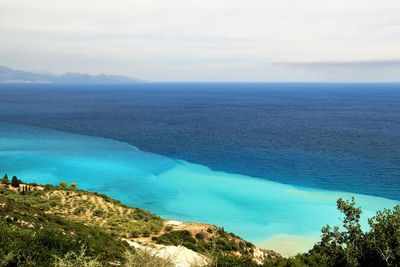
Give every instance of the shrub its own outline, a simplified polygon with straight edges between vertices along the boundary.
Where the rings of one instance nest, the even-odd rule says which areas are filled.
[[[224,267],[238,266],[253,267],[258,267],[260,266],[251,259],[252,258],[246,257],[240,257],[229,255],[220,255],[214,259],[214,263],[213,266]],[[300,266],[295,266],[298,267]]]
[[[76,252],[69,251],[63,256],[62,257],[56,256],[52,266],[57,267],[78,267],[76,266],[83,267],[102,267],[103,265],[95,259],[86,255],[86,253],[85,249],[80,249],[82,250],[78,253],[74,253]]]
[[[50,266],[52,260],[54,255],[62,255],[69,251],[75,251],[77,246],[79,247],[79,243],[75,240],[64,235],[63,234],[51,229],[44,229],[35,231],[31,230],[18,229],[14,229],[10,226],[0,224],[0,248],[1,246],[0,254],[1,252],[0,259],[7,261],[7,264],[2,266],[20,266],[22,262],[24,266]]]
[[[173,227],[168,225],[169,226],[165,226],[164,230],[165,232],[169,232],[173,230]]]
[[[202,240],[203,240],[207,238],[208,237],[207,233],[203,232],[199,232],[197,233],[196,233],[195,237],[197,238],[195,239]]]
[[[67,187],[67,183],[65,181],[61,181],[63,182],[60,182],[59,186],[62,188],[66,188]]]
[[[93,211],[93,215],[99,217],[104,217],[105,213],[103,210],[97,209]]]
[[[195,240],[190,232],[186,230],[179,230],[181,231],[177,231],[167,232],[160,236],[155,238],[155,241],[160,244],[170,245],[174,245],[176,246],[180,245],[190,248],[188,247],[193,248],[193,244],[194,246],[196,244],[196,240]]]
[[[126,252],[125,255],[125,265],[123,266],[130,267],[155,267],[153,266],[162,267],[173,267],[174,265],[170,260],[161,258],[153,255],[145,251],[140,250],[136,250],[134,253],[130,252]]]
[[[50,190],[54,187],[53,186],[49,184],[45,184],[44,186],[45,190]]]
[[[1,184],[9,185],[7,184],[9,184],[9,180],[7,174],[5,174],[3,178],[1,180]]]
[[[397,266],[396,264],[400,263],[400,206],[396,206],[393,210],[378,211],[374,217],[368,220],[371,229],[368,233],[361,230],[360,221],[361,209],[355,206],[354,197],[351,201],[337,200],[337,206],[339,211],[344,214],[343,223],[343,231],[338,227],[325,226],[322,230],[322,238],[309,253],[296,257],[303,262],[311,262],[316,266]]]
[[[78,215],[82,213],[84,210],[82,207],[78,207],[74,209],[73,213],[74,215]]]
[[[18,188],[20,183],[20,179],[19,181],[18,178],[15,176],[13,176],[12,179],[11,184],[14,188]]]
[[[142,234],[142,237],[149,237],[151,233],[147,230],[144,230]]]
[[[130,237],[133,238],[138,238],[141,234],[142,233],[138,230],[132,230],[130,233]]]

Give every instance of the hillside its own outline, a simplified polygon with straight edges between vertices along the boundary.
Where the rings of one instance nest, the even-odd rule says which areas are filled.
[[[223,228],[208,224],[165,220],[147,211],[127,206],[104,195],[77,189],[76,184],[67,185],[64,181],[58,186],[30,184],[23,184],[15,175],[11,181],[5,175],[0,184],[0,266],[53,266],[58,267],[91,266],[164,267],[177,266],[181,267],[188,266],[282,266],[304,267],[331,266],[400,266],[400,205],[377,212],[375,216],[369,219],[370,231],[363,232],[360,223],[361,209],[357,207],[354,198],[350,200],[337,199],[337,208],[343,215],[343,228],[326,226],[322,228],[321,239],[308,253],[299,254],[291,258],[284,258],[272,251],[260,249],[249,242],[232,233],[226,232]]]
[[[126,253],[134,254],[138,250],[143,251],[153,256],[157,255],[173,264],[180,261],[180,266],[190,266],[191,260],[193,265],[200,266],[209,265],[213,262],[219,266],[226,266],[224,262],[235,262],[240,265],[242,261],[253,265],[262,264],[267,261],[276,262],[281,256],[273,251],[263,250],[233,234],[227,232],[222,228],[209,224],[181,222],[164,220],[155,215],[141,209],[129,207],[107,196],[77,189],[75,184],[68,187],[63,183],[56,187],[48,185],[40,186],[33,184],[28,185],[21,183],[15,188],[9,183],[3,182],[0,188],[0,224],[2,231],[6,233],[10,240],[13,236],[28,232],[57,238],[48,242],[61,244],[43,253],[47,256],[46,264],[50,264],[55,255],[61,256],[66,252],[57,250],[58,246],[63,246],[66,251],[70,247],[75,254],[82,253],[78,248],[85,246],[85,256],[95,258],[104,265],[124,264],[127,260]],[[182,259],[174,259],[173,256],[188,258],[182,265]],[[11,262],[22,259],[16,259],[10,256]],[[32,259],[36,255],[30,255],[30,251],[26,251]],[[0,243],[8,242],[1,237]],[[21,242],[17,241],[16,247],[21,246]],[[171,255],[179,252],[184,255]],[[4,266],[14,266],[12,263]],[[65,243],[72,245],[61,245]]]

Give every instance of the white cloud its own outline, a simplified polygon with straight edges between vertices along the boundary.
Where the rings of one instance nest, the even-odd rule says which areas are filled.
[[[273,62],[303,62],[389,60],[400,59],[400,2],[389,0],[339,0],[335,1],[307,0],[286,0],[278,1],[256,0],[239,1],[235,0],[172,0],[168,1],[142,0],[122,0],[106,1],[72,0],[68,1],[48,0],[25,1],[21,0],[0,0],[0,64],[26,69],[46,69],[57,72],[76,71],[93,73],[104,72],[130,75],[149,80],[313,80],[325,80],[327,76],[306,70],[278,67]],[[400,80],[400,74],[396,76],[396,69],[377,69],[374,76],[378,80]],[[355,76],[347,74],[343,79],[349,80],[354,79],[367,80],[355,69]],[[341,80],[337,75],[332,73],[332,77]]]

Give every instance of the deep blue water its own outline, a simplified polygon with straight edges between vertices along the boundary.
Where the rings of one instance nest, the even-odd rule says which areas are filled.
[[[0,121],[31,125],[118,140],[129,143],[143,150],[204,165],[216,170],[246,175],[294,185],[367,194],[400,200],[400,84],[149,84],[127,85],[15,85],[0,84]]]

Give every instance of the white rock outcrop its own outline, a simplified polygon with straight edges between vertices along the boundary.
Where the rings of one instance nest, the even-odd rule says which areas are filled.
[[[129,244],[137,249],[144,250],[152,255],[157,256],[161,258],[170,260],[177,267],[206,266],[209,261],[209,259],[205,256],[182,246],[168,246],[156,244],[146,245],[141,244],[137,242],[126,240]]]

